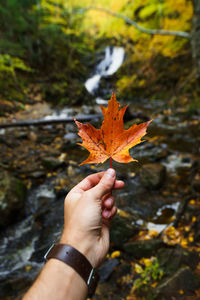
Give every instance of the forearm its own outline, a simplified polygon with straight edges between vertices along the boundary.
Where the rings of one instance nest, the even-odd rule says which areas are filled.
[[[47,262],[41,273],[33,285],[27,293],[23,298],[23,300],[67,300],[82,300],[86,299],[87,292],[87,288],[86,284],[79,274],[69,266],[62,262],[56,259],[52,259]]]
[[[88,270],[98,267],[103,261],[109,248],[109,225],[110,219],[116,214],[116,208],[114,205],[114,198],[110,196],[112,189],[119,189],[123,187],[124,183],[116,180],[116,175],[114,170],[110,169],[106,172],[103,172],[90,175],[82,181],[70,191],[65,200],[64,227],[63,233],[60,242],[62,244],[67,244],[71,246],[81,253],[89,262]],[[76,271],[66,264],[52,257],[47,263],[39,276],[33,285],[22,300],[82,300],[86,299],[88,289],[85,282]],[[93,278],[93,285],[95,282],[95,278]],[[92,283],[90,287],[92,290]]]

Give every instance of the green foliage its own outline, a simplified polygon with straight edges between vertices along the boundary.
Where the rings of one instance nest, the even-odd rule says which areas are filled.
[[[135,280],[132,288],[132,292],[137,291],[141,289],[145,290],[149,290],[149,287],[154,284],[161,280],[164,274],[162,269],[160,266],[158,261],[156,257],[155,257],[150,260],[152,261],[148,260],[148,264],[146,264],[144,268],[143,268],[138,265],[137,266],[137,274],[138,272],[140,276],[139,278]]]
[[[17,57],[12,57],[8,54],[0,54],[0,96],[5,97],[10,100],[12,100],[12,97],[21,101],[24,97],[24,89],[23,82],[22,80],[18,81],[17,74],[17,72],[21,71],[26,72],[32,72],[31,68],[27,67],[23,61],[23,60]]]
[[[140,10],[139,15],[141,19],[145,19],[151,17],[155,17],[157,15],[159,18],[161,15],[163,10],[164,4],[156,1],[150,1],[144,8]]]
[[[21,59],[17,57],[12,57],[8,54],[0,54],[0,73],[4,73],[5,72],[12,75],[13,76],[15,75],[15,71],[16,69],[30,72],[32,70],[28,67],[27,67]]]
[[[23,57],[28,48],[30,49],[33,45],[29,37],[34,33],[35,26],[38,20],[34,14],[30,13],[30,8],[31,10],[32,5],[36,3],[36,0],[25,0],[21,1],[13,0],[2,0],[0,6],[0,23],[1,33],[0,48],[3,53],[7,53],[13,56],[18,56]]]
[[[77,7],[65,7],[65,1],[57,0],[25,0],[21,1],[13,0],[8,1],[3,0],[0,5],[0,33],[1,35],[0,46],[2,54],[0,58],[1,97],[8,99],[15,98],[21,101],[25,95],[24,90],[28,88],[29,82],[39,80],[43,98],[54,102],[55,104],[69,102],[69,98],[77,98],[79,101],[83,92],[83,83],[87,75],[85,65],[91,61],[89,54],[93,47],[90,46],[89,39],[85,33],[81,30],[82,20],[84,16],[80,14],[76,14]],[[21,71],[29,71],[34,70],[27,78],[20,74]]]

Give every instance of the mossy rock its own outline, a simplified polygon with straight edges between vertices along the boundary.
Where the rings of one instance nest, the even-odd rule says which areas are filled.
[[[12,223],[17,220],[22,216],[24,215],[25,205],[26,192],[26,188],[23,182],[17,178],[14,177],[7,172],[1,172],[0,175],[0,216],[1,214],[0,222],[0,226],[1,228],[5,227],[9,224]]]
[[[141,240],[133,242],[129,242],[125,244],[123,248],[124,248],[125,252],[132,256],[136,259],[139,259],[143,257],[147,257],[156,256],[157,250],[162,247],[164,247],[164,244],[162,240],[158,239],[154,239],[150,240]]]

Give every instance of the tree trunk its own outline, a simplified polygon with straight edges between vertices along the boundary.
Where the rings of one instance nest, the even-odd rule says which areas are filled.
[[[192,22],[192,36],[191,40],[192,48],[192,55],[195,63],[195,67],[197,72],[197,77],[200,81],[200,0],[193,0],[194,10],[194,14]]]
[[[98,118],[102,117],[102,114],[95,114],[97,115],[78,116],[75,118],[75,117],[71,117],[59,118],[54,117],[50,119],[37,119],[20,121],[16,121],[9,123],[0,123],[0,128],[17,127],[37,126],[46,125],[50,125],[54,124],[65,123],[74,122],[75,119],[78,121],[90,121],[94,119],[98,119]]]

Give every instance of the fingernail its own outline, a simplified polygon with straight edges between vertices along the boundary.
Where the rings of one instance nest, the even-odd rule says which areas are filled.
[[[109,218],[110,216],[110,211],[104,210],[103,215],[105,218]]]
[[[125,184],[123,180],[117,180],[117,183],[121,183],[120,184],[122,183]]]
[[[115,170],[111,168],[109,168],[106,172],[107,175],[113,178],[114,176],[115,178]]]
[[[113,199],[114,198],[109,198],[105,200],[107,204],[108,203],[110,205],[114,202]]]

